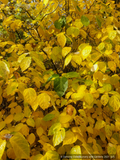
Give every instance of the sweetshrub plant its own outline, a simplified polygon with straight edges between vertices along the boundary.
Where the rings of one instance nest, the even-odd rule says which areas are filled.
[[[64,155],[69,153],[73,160],[75,155],[86,155],[91,156],[95,159],[94,155],[104,155],[110,158],[120,159],[120,79],[119,75],[120,71],[120,63],[119,59],[120,45],[119,17],[120,13],[113,1],[107,0],[90,0],[79,1],[73,0],[45,0],[41,1],[21,0],[1,0],[0,3],[0,89],[0,159],[4,160],[9,159],[52,160],[59,160]],[[120,4],[116,4],[119,8]]]

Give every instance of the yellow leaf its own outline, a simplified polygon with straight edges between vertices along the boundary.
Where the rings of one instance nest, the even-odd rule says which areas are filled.
[[[7,107],[9,108],[13,108],[18,105],[17,104],[16,102],[11,102],[13,103],[9,103],[11,104]]]
[[[53,135],[55,131],[55,130],[59,130],[61,127],[61,123],[54,123],[50,128],[48,134],[49,135]]]
[[[61,130],[57,130],[54,132],[53,141],[54,146],[58,145],[62,142],[65,137],[65,129],[63,128],[59,129]]]
[[[6,140],[4,140],[0,139],[0,159],[1,159],[3,154],[5,150],[6,144]]]
[[[74,55],[72,56],[72,60],[79,65],[81,64],[82,60],[80,55],[78,54],[79,55]]]
[[[65,123],[69,122],[72,118],[71,116],[65,113],[61,113],[59,117],[60,124],[61,123]]]
[[[10,159],[15,159],[16,158],[13,148],[11,147],[12,148],[8,148],[7,151],[7,157]]]
[[[18,132],[19,133],[17,133],[12,137],[10,138],[10,142],[13,148],[15,154],[17,158],[22,159],[28,159],[30,155],[30,147],[27,141],[22,134]]]
[[[111,71],[116,72],[116,63],[113,61],[108,61],[108,66]]]
[[[57,36],[57,40],[59,44],[62,48],[65,46],[66,42],[66,38],[64,34],[65,33],[59,33]]]
[[[90,133],[94,134],[93,133],[93,127],[89,126],[88,126],[86,130]]]
[[[92,46],[91,46],[87,45],[89,46],[83,47],[85,48],[81,50],[83,51],[81,51],[83,60],[85,60],[89,55],[92,50]]]
[[[10,72],[10,71],[6,63],[2,61],[0,61],[0,76],[4,78],[5,79],[7,79]]]
[[[14,129],[15,132],[21,131],[19,130],[23,127],[23,123],[20,123],[16,125]]]
[[[36,93],[36,91],[32,88],[28,88],[24,90],[23,94],[25,101],[31,105],[35,100],[37,96]]]
[[[18,113],[14,115],[14,120],[16,121],[20,121],[24,118],[24,114],[22,113]]]
[[[80,36],[81,34],[83,38],[86,38],[87,34],[83,29],[80,29]]]
[[[93,154],[93,150],[91,146],[88,144],[84,142],[82,145],[91,156]]]
[[[34,49],[32,47],[31,44],[26,44],[25,47],[26,50],[31,51]]]
[[[47,151],[51,150],[55,150],[55,149],[51,144],[47,143],[43,143],[43,148],[42,149],[47,152]]]
[[[25,124],[24,124],[21,129],[21,131],[24,136],[28,136],[29,134],[29,127]]]
[[[50,103],[50,96],[46,93],[42,93],[38,95],[38,103],[43,110],[47,109],[49,107]]]
[[[105,53],[105,55],[109,55],[113,53],[113,51],[111,50],[106,50]]]
[[[98,46],[98,48],[100,51],[104,49],[105,45],[104,41],[103,43],[102,41]]]
[[[112,127],[110,125],[106,125],[105,128],[106,136],[110,138],[112,135]]]
[[[115,122],[116,130],[119,131],[120,129],[120,122],[118,121]]]
[[[69,27],[67,30],[67,34],[68,36],[71,35],[74,37],[77,37],[78,36],[80,31],[79,32],[79,28],[75,27]]]
[[[17,61],[18,63],[22,63],[20,62],[26,57],[28,53],[23,53],[25,54],[20,55]]]
[[[29,120],[28,118],[26,122],[28,126],[34,127],[35,125],[35,121],[31,118],[29,118]]]
[[[104,105],[104,106],[108,103],[109,99],[109,98],[108,94],[104,94],[103,96],[102,94],[101,101],[102,105]]]
[[[83,27],[83,25],[80,19],[76,19],[74,23],[72,24],[75,25],[78,29],[79,27],[79,29]]]
[[[85,91],[86,90],[86,86],[84,85],[80,85],[77,90],[78,93],[80,94],[80,93]]]
[[[114,74],[114,76],[113,74],[111,78],[110,76],[110,82],[113,86],[114,85],[118,83],[120,78],[119,77],[117,74]]]
[[[67,55],[66,59],[65,57],[64,67],[68,65],[70,62],[72,58],[72,54],[68,54],[70,55]]]
[[[62,50],[62,56],[64,57],[71,51],[71,47],[64,47]]]
[[[84,85],[80,85],[77,90],[77,93],[73,93],[71,96],[72,99],[76,101],[77,101],[83,98],[85,94],[86,86]]]
[[[117,154],[119,160],[120,158],[120,145],[117,145]]]
[[[38,136],[41,137],[39,136],[43,135],[44,131],[42,127],[38,127],[36,131]]]
[[[39,104],[38,103],[38,97],[35,98],[37,99],[33,100],[35,101],[31,103],[31,106],[34,111],[37,109]]]
[[[32,132],[27,138],[28,142],[31,144],[33,144],[35,142],[35,138],[36,138],[34,134]]]
[[[102,120],[98,120],[95,125],[95,129],[99,130],[104,127],[106,123],[104,123],[106,122]]]
[[[120,51],[120,45],[116,44],[118,45],[115,45],[115,51],[118,52]]]
[[[99,70],[105,73],[106,69],[106,65],[105,62],[98,62],[98,64]]]
[[[7,117],[5,120],[5,123],[8,124],[10,124],[13,120],[13,115],[11,114],[8,116]]]
[[[84,96],[85,101],[88,105],[92,105],[90,104],[92,103],[94,99],[93,100],[93,95],[90,93],[86,93]]]
[[[31,57],[26,57],[21,61],[20,65],[22,72],[24,71],[30,66],[31,62]]]
[[[120,106],[120,100],[116,95],[112,95],[114,96],[111,96],[109,101],[109,105],[108,105],[111,111],[115,112],[119,110]]]
[[[63,141],[63,145],[67,145],[75,143],[76,139],[77,141],[77,136],[72,132],[69,130],[67,131],[66,131],[64,140]]]
[[[49,0],[43,0],[43,2],[45,5],[46,6],[48,4]]]
[[[0,0],[3,4],[7,4],[8,2],[8,0]]]
[[[77,160],[78,158],[78,154],[80,157],[81,153],[81,149],[79,145],[76,145],[73,147],[72,148],[70,151],[70,155],[72,156],[71,160]],[[80,159],[79,157],[79,160],[82,160],[82,155]]]
[[[116,145],[112,144],[113,143],[108,143],[107,147],[107,151],[109,155],[116,155],[117,149],[116,150]]]
[[[0,124],[0,130],[2,130],[5,126],[6,125],[5,121],[1,121]]]
[[[8,84],[7,89],[6,87],[7,95],[13,94],[16,90],[18,86],[18,82],[10,82],[12,83]]]
[[[113,30],[109,32],[108,35],[109,39],[112,40],[116,37],[117,32],[114,30]]]

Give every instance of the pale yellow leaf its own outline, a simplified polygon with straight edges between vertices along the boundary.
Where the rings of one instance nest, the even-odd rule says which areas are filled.
[[[31,105],[35,100],[37,96],[36,93],[36,91],[32,88],[28,88],[24,90],[23,94],[25,101]]]
[[[64,34],[65,33],[59,33],[57,36],[57,40],[59,44],[62,48],[65,46],[66,42],[66,38]]]
[[[74,134],[76,133],[74,133],[69,130],[67,131],[66,131],[64,140],[63,141],[63,145],[67,145],[75,143],[76,139],[77,141],[77,136]]]
[[[6,144],[6,140],[4,140],[0,139],[0,159],[1,159],[3,154],[5,150]]]
[[[91,46],[87,45],[89,46],[83,47],[85,48],[81,51],[83,60],[85,60],[89,55],[92,50],[92,46]]]
[[[7,79],[10,72],[10,71],[6,63],[2,61],[0,61],[0,76],[4,78],[5,79]]]
[[[42,93],[38,95],[38,103],[43,110],[47,109],[49,107],[50,103],[50,96],[46,93]]]
[[[68,54],[70,55],[67,55],[66,59],[65,57],[64,67],[68,65],[70,62],[72,58],[72,54]]]
[[[21,61],[20,65],[22,72],[24,71],[30,66],[31,62],[31,57],[26,57]]]
[[[30,147],[27,141],[22,134],[18,132],[17,134],[16,132],[14,136],[10,138],[10,142],[12,146],[14,151],[17,158],[21,159],[25,159],[29,158],[30,154]]]
[[[71,47],[64,47],[62,50],[62,56],[64,57],[71,51]]]

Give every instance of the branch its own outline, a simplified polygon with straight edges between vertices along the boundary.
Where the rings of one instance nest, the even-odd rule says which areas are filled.
[[[59,73],[56,66],[55,65],[52,59],[50,59],[50,60],[53,65],[55,70],[56,70],[57,74],[59,74]],[[42,49],[42,50],[47,57],[48,57],[47,53]]]
[[[58,8],[59,4],[58,4],[56,8],[51,12],[47,14],[45,14],[41,20],[41,21],[48,15],[54,12],[56,12],[54,11]]]

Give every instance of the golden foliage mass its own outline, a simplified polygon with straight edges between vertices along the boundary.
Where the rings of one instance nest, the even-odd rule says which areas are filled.
[[[41,1],[37,0],[32,1],[28,0],[25,1],[21,0],[14,1],[0,0],[0,160],[14,159],[45,160],[59,160],[60,156],[64,159],[78,159],[76,156],[80,155],[79,160],[83,159],[82,155],[90,156],[97,155],[104,159],[103,155],[108,157],[108,159],[120,159],[120,59],[120,19],[119,2],[116,6],[115,1],[103,0],[96,1],[92,0],[64,0],[59,1],[49,0],[45,0]],[[70,156],[65,158],[65,154]]]

